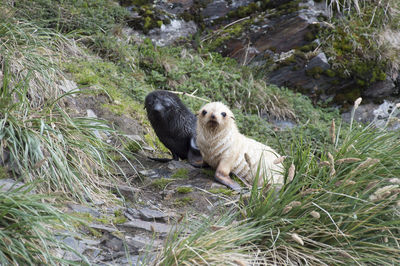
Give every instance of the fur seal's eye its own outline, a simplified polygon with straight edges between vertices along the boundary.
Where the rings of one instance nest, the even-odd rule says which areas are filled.
[[[227,113],[226,115],[226,112],[222,112],[221,115],[224,117],[226,117]]]
[[[207,111],[205,110],[204,111],[203,109],[202,114],[204,117],[207,113]]]

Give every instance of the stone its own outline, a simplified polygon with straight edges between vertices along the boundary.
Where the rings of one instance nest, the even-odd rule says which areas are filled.
[[[122,240],[114,236],[108,234],[109,238],[104,241],[104,245],[108,248],[114,251],[119,251],[123,250],[123,244],[124,244]]]
[[[93,224],[89,224],[89,227],[93,229],[99,230],[105,232],[114,233],[112,232],[117,232],[118,230],[116,228],[112,227],[99,224],[97,224],[91,223]]]
[[[139,171],[139,174],[143,176],[147,177],[151,179],[157,179],[165,177],[169,177],[170,176],[170,172],[168,170],[160,168],[155,168],[157,169],[147,169]]]
[[[161,28],[157,28],[153,29],[149,32],[149,36],[153,43],[158,46],[164,46],[173,44],[177,39],[191,35],[195,34],[197,31],[197,25],[192,21],[187,22],[183,20],[172,19],[170,24],[164,25],[162,23]]]
[[[122,195],[124,197],[131,199],[135,199],[135,195],[140,192],[140,190],[136,188],[126,185],[119,185],[102,183],[101,186],[108,189],[112,191],[113,193]]]
[[[383,81],[379,81],[373,84],[365,90],[362,93],[362,97],[373,99],[375,101],[384,99],[391,96],[395,91],[396,86],[392,79],[388,77]]]
[[[28,194],[32,194],[35,193],[35,190],[30,190],[31,186],[27,185],[26,185],[23,183],[10,178],[3,178],[5,179],[0,179],[0,191],[4,192],[11,191],[18,189],[20,189],[21,192],[29,191]]]
[[[124,223],[120,225],[120,226],[128,228],[141,229],[152,232],[161,233],[166,233],[170,232],[172,227],[169,225],[163,223],[142,221],[138,219],[134,219],[132,220]]]
[[[160,211],[154,210],[148,208],[144,208],[139,210],[140,215],[143,220],[151,221],[155,219],[162,219],[167,217],[168,216],[164,213]]]
[[[324,70],[330,69],[330,65],[326,56],[325,53],[321,52],[316,56],[312,58],[306,66],[307,71],[308,70],[311,70],[316,67],[318,67]]]
[[[67,203],[67,206],[74,212],[81,213],[85,213],[89,214],[94,217],[98,218],[102,215],[98,211],[89,207],[77,204],[69,203]]]
[[[59,82],[59,88],[66,93],[74,92],[75,91],[79,91],[79,89],[76,83],[73,81],[66,79],[61,79]],[[70,94],[74,97],[76,96],[74,93]]]
[[[132,237],[128,236],[125,237],[126,242],[128,245],[133,247],[139,250],[139,251],[142,250],[148,249],[149,247],[153,247],[153,249],[155,249],[161,246],[162,246],[162,241],[154,239],[149,238],[144,236],[136,235]]]

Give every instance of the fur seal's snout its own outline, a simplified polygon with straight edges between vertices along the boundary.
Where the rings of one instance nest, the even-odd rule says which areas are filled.
[[[197,143],[204,161],[216,170],[215,179],[225,185],[237,191],[240,187],[229,177],[229,173],[233,173],[240,178],[251,184],[259,166],[261,170],[258,185],[262,185],[264,181],[275,184],[279,186],[283,184],[283,168],[282,164],[274,164],[273,161],[280,156],[270,147],[246,137],[239,132],[235,123],[234,115],[228,107],[222,103],[218,102],[213,102],[207,104],[200,109],[198,113],[197,128]]]
[[[148,118],[155,132],[160,140],[171,152],[174,160],[184,159],[188,159],[189,162],[196,166],[202,165],[202,160],[200,152],[198,148],[195,144],[196,132],[196,117],[182,102],[176,94],[162,90],[157,90],[148,94],[145,99],[145,108],[147,111]],[[169,161],[161,159],[151,158],[161,161]]]

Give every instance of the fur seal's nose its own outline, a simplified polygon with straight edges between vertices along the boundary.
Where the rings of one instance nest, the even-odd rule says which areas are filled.
[[[159,103],[156,103],[153,108],[154,110],[159,112],[163,110],[163,106]]]
[[[215,119],[216,118],[214,114],[211,114],[210,118],[213,119]]]

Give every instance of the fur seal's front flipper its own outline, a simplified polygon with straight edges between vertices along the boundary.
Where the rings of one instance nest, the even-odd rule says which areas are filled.
[[[224,175],[218,171],[216,171],[215,176],[216,181],[217,181],[226,186],[232,189],[233,190],[237,191],[241,191],[241,186],[230,178],[229,175]]]

